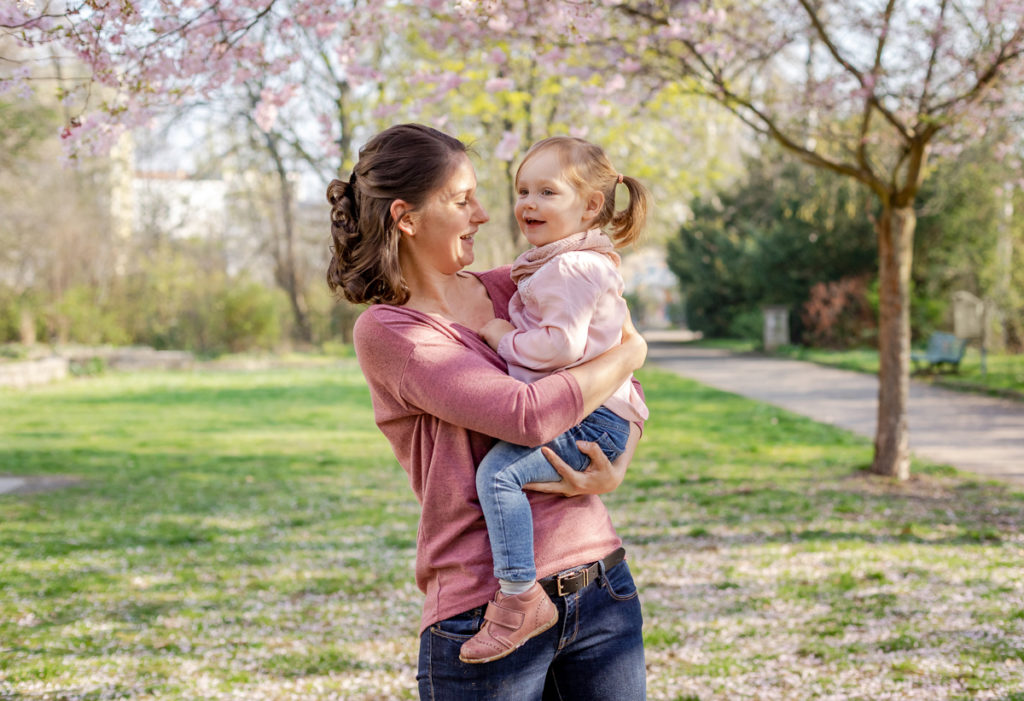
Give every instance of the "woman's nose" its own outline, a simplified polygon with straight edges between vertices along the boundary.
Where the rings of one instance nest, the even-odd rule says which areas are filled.
[[[481,223],[489,221],[489,216],[481,203],[477,203],[476,211],[476,215],[474,221]]]

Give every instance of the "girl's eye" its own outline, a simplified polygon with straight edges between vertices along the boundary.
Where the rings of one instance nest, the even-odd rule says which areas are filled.
[[[550,195],[554,194],[554,191],[548,188],[545,188],[542,192],[542,194],[546,195]]]

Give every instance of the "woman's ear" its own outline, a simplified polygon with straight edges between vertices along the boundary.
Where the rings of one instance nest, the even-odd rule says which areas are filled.
[[[412,209],[406,201],[399,199],[395,199],[391,204],[390,211],[393,221],[395,221],[398,228],[401,232],[407,235],[414,235],[413,224],[411,215]]]

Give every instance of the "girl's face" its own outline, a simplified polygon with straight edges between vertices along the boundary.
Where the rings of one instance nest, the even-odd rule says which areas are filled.
[[[403,231],[402,243],[417,265],[425,265],[447,274],[455,273],[474,261],[474,237],[479,226],[490,219],[475,195],[477,182],[472,164],[466,154],[458,154],[459,162],[445,183],[418,209],[410,212],[399,220],[399,228]]]
[[[557,153],[554,149],[547,149],[533,156],[521,166],[516,184],[517,192],[515,215],[523,234],[532,245],[540,246],[557,241],[576,233],[587,230],[595,219],[603,203],[603,195],[597,191],[586,195],[580,192],[568,181],[563,178],[563,169]]]

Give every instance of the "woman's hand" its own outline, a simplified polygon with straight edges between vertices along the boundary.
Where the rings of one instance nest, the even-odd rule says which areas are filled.
[[[567,497],[583,495],[598,495],[612,492],[621,484],[640,438],[641,432],[637,424],[632,424],[625,451],[613,462],[608,460],[597,443],[593,442],[577,441],[577,447],[590,458],[590,464],[585,470],[578,472],[573,469],[548,447],[543,447],[542,451],[549,462],[562,478],[559,482],[528,483],[522,488],[538,492],[560,494]]]

